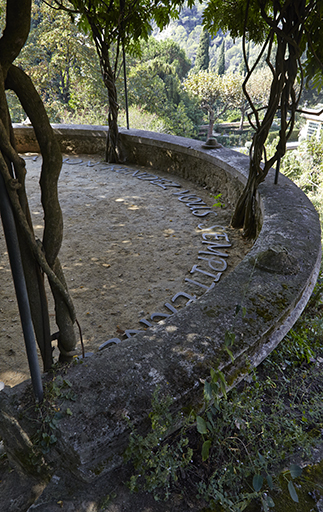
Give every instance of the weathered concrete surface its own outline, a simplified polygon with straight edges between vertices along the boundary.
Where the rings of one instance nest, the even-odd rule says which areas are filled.
[[[91,483],[124,463],[122,457],[130,431],[127,417],[142,434],[149,428],[148,413],[153,392],[158,385],[161,393],[174,397],[173,411],[180,410],[187,405],[200,408],[204,380],[212,367],[223,370],[230,387],[241,380],[251,367],[258,365],[277,345],[301,313],[314,286],[319,270],[321,255],[320,227],[317,213],[307,197],[287,178],[280,176],[278,185],[273,186],[274,174],[270,173],[266,181],[259,188],[259,206],[262,222],[261,231],[251,251],[238,267],[199,299],[144,333],[100,353],[69,369],[66,375],[77,398],[75,402],[64,400],[58,402],[63,413],[68,407],[73,415],[65,414],[59,423],[59,438],[47,457],[51,473],[68,473],[78,480]],[[198,141],[142,132],[123,132],[122,139],[130,162],[154,166],[199,182],[222,192],[226,183],[228,196],[234,201],[246,178],[248,162],[247,158],[224,148],[208,151],[200,150]],[[32,449],[31,437],[37,427],[29,420],[26,384],[0,392],[0,431],[11,459],[23,469],[33,471],[30,456]],[[234,363],[223,346],[226,330],[235,332],[235,341],[230,349],[234,357]],[[237,304],[247,309],[245,317],[235,314]]]
[[[62,152],[69,153],[94,154],[104,153],[108,128],[100,126],[76,125],[51,124],[62,151]],[[32,125],[13,124],[15,135],[17,150],[22,153],[31,152],[39,152],[40,150]]]
[[[221,193],[228,199],[235,199],[247,177],[247,169],[245,157],[236,152],[225,150],[201,150],[201,142],[181,137],[174,137],[163,134],[134,130],[120,129],[120,137],[128,162],[136,163],[140,165],[149,166],[175,174],[194,181],[203,186],[207,186],[212,191],[218,190],[221,183]],[[70,125],[64,125],[52,124],[54,132],[59,142],[62,152],[67,153],[90,154],[104,154],[108,128],[100,126]],[[17,150],[21,152],[39,152],[39,146],[36,139],[33,127],[14,123],[14,128]],[[189,165],[186,164],[189,158]]]

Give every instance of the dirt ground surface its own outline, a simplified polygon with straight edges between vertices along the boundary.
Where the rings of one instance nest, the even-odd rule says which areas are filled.
[[[59,196],[64,218],[64,241],[59,255],[82,330],[86,352],[96,352],[101,344],[112,338],[125,339],[127,330],[142,330],[148,327],[141,320],[151,323],[161,320],[161,316],[150,317],[154,313],[173,314],[165,302],[176,309],[182,307],[188,300],[182,297],[173,302],[172,298],[180,291],[196,297],[205,292],[205,288],[186,282],[185,277],[209,285],[213,282],[211,277],[196,270],[193,276],[190,272],[195,264],[205,272],[216,274],[205,262],[198,259],[199,251],[206,249],[202,244],[202,230],[216,224],[224,227],[230,242],[223,250],[227,255],[227,268],[222,274],[221,279],[234,268],[250,249],[250,245],[242,239],[241,234],[229,228],[232,210],[222,197],[223,207],[213,207],[215,199],[208,191],[186,180],[157,171],[126,165],[110,165],[103,162],[100,157],[82,155],[78,156],[65,156],[59,183]],[[0,381],[12,387],[29,377],[29,373],[4,236],[0,229]],[[38,183],[41,165],[41,155],[24,154],[27,170],[26,184],[36,236],[42,239],[43,217]],[[53,333],[57,331],[55,323],[54,307],[48,292]],[[210,208],[194,210],[197,196]],[[145,175],[145,171],[174,182],[157,180]],[[201,217],[195,216],[211,210],[215,212]],[[53,356],[59,355],[57,348]],[[80,343],[76,349],[81,352]]]
[[[206,190],[186,180],[157,171],[129,165],[108,165],[98,157],[82,155],[67,156],[64,159],[59,185],[59,196],[64,218],[64,239],[60,254],[60,258],[82,330],[86,353],[96,352],[103,343],[113,338],[121,341],[132,334],[127,330],[142,330],[152,323],[184,306],[189,297],[200,296],[219,274],[222,280],[241,260],[250,249],[250,244],[243,240],[240,233],[229,228],[232,209],[225,198],[220,198],[222,206],[213,206],[217,200]],[[55,485],[51,483],[45,492],[44,499],[33,506],[32,510],[42,511],[107,512],[163,512],[197,510],[196,504],[184,503],[180,494],[173,495],[170,502],[155,503],[153,496],[146,493],[131,495],[124,483],[130,478],[129,469],[121,468],[106,481],[98,480],[94,486],[82,486],[71,494],[67,481],[55,491]],[[30,377],[4,236],[0,227],[0,385],[13,386]],[[0,440],[0,512],[25,512],[43,490],[43,484],[35,479],[21,475],[11,468],[3,453],[4,448]],[[27,167],[27,189],[34,227],[38,237],[42,239],[43,217],[38,184],[41,164],[41,155],[25,154]],[[206,250],[202,236],[213,225],[217,225],[224,246],[222,261],[217,269],[211,269],[199,251]],[[56,330],[53,302],[48,291],[52,333]],[[175,296],[182,291],[188,296]],[[54,354],[56,360],[59,352],[56,347]],[[210,208],[201,208],[201,201]],[[195,280],[199,285],[184,280]],[[80,342],[76,350],[81,353]]]

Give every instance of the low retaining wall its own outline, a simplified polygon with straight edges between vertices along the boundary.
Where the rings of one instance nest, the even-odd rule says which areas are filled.
[[[52,467],[51,472],[67,472],[88,483],[123,464],[122,455],[127,444],[130,431],[127,419],[142,433],[148,432],[149,424],[148,417],[153,393],[158,385],[162,395],[172,395],[174,413],[189,405],[197,410],[202,404],[203,380],[208,378],[211,366],[223,371],[229,386],[233,386],[274,349],[301,313],[312,291],[319,272],[321,257],[320,225],[317,213],[303,192],[284,176],[280,176],[278,185],[273,185],[273,171],[259,187],[258,207],[261,230],[253,248],[237,267],[200,298],[143,333],[99,353],[70,368],[66,374],[77,401],[58,400],[63,417],[58,423],[58,440],[46,457]],[[221,191],[231,202],[235,201],[246,180],[249,158],[224,148],[203,150],[199,141],[141,131],[125,130],[120,135],[128,161],[183,176],[215,191]],[[28,382],[0,393],[0,433],[4,440],[9,456],[24,470],[33,471],[31,437],[36,427],[20,412],[24,411]],[[98,127],[66,127],[56,127],[64,148],[71,147],[76,153],[103,152],[106,131]],[[28,132],[28,150],[34,150],[31,127],[17,130],[20,151],[27,149],[23,144],[23,129]],[[232,347],[233,361],[223,346],[226,331],[233,331],[236,338]],[[245,307],[246,316],[236,315],[236,305]]]

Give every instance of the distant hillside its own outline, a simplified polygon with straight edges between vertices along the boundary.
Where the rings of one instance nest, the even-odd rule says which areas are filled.
[[[172,21],[163,32],[154,34],[157,39],[164,39],[171,38],[181,46],[185,51],[194,66],[196,53],[202,28],[202,15],[204,7],[200,4],[190,9],[186,7],[183,9],[178,20]]]
[[[199,44],[200,36],[203,29],[202,24],[202,18],[204,5],[199,4],[190,9],[187,7],[183,8],[178,20],[172,21],[167,28],[160,32],[156,31],[153,35],[160,40],[171,39],[178,43],[185,51],[194,68],[197,49]],[[224,37],[225,40],[225,72],[237,72],[241,70],[243,66],[243,58],[241,38],[234,40],[231,38],[229,33],[224,34],[221,29],[216,35],[211,38],[209,54],[210,56],[210,70],[217,71],[220,48]],[[309,106],[314,106],[319,102],[323,103],[323,90],[319,93],[315,90],[309,88],[309,90],[304,89],[301,104],[305,103]],[[253,43],[250,46],[249,62],[252,64],[256,57],[258,52],[257,48]]]
[[[202,17],[204,6],[199,4],[190,9],[186,7],[183,9],[178,20],[172,21],[168,27],[161,33],[155,33],[154,36],[158,39],[165,39],[170,38],[177,42],[184,50],[194,66],[198,46],[202,29]],[[240,38],[234,42],[229,33],[225,34],[220,30],[216,36],[211,39],[210,52],[210,66],[211,70],[216,69],[221,43],[225,37],[225,49],[226,71],[238,71],[242,60],[242,51]]]

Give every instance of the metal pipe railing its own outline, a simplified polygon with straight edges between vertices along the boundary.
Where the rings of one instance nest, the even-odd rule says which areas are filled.
[[[36,343],[31,314],[25,278],[22,263],[20,250],[15,222],[11,204],[5,185],[3,177],[0,172],[0,211],[3,227],[10,263],[15,289],[20,317],[25,343],[35,400],[40,402],[43,398],[43,389],[40,370],[37,353]]]

